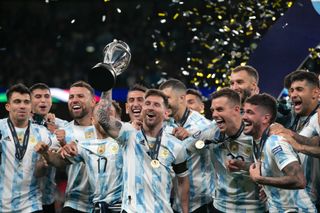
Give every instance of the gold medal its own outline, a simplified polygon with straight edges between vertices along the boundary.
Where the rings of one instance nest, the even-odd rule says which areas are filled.
[[[200,140],[199,140],[195,143],[195,147],[198,149],[202,149],[205,145],[204,141]]]
[[[159,161],[154,159],[154,160],[151,161],[151,164],[152,168],[159,168],[160,166],[160,162]]]

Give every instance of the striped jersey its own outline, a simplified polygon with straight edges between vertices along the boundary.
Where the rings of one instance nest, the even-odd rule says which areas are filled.
[[[265,207],[259,198],[259,187],[251,179],[248,171],[229,172],[225,164],[226,159],[235,159],[244,161],[248,164],[254,163],[252,144],[252,137],[246,135],[242,132],[238,138],[229,140],[227,134],[225,140],[220,143],[212,145],[213,149],[213,154],[214,166],[216,173],[216,180],[214,206],[217,209],[223,212],[246,212],[250,213],[265,212]],[[219,129],[213,137],[218,138],[220,134]]]
[[[320,160],[319,158],[315,158],[311,156],[303,154],[304,153],[299,153],[299,158],[300,156],[302,166],[304,170],[305,178],[306,176],[307,184],[306,189],[314,204],[315,203],[319,203],[320,199]],[[306,125],[301,131],[299,134],[305,136],[305,137],[320,136],[320,129],[318,121],[318,116],[316,112],[310,119],[310,120]]]
[[[210,149],[206,147],[196,152],[190,152],[187,161],[187,165],[189,173],[189,181],[190,185],[189,198],[189,209],[191,212],[206,204],[212,202],[212,198],[214,194],[214,171],[212,161],[211,162]],[[199,113],[190,109],[190,113],[188,117],[183,126],[188,132],[191,135],[203,130],[207,129],[212,123]],[[177,195],[177,180],[175,180],[175,193],[173,207],[174,211],[181,211],[180,199]],[[171,126],[174,127],[178,127],[176,123],[172,123]],[[188,147],[190,144],[184,144]]]
[[[122,208],[129,213],[142,212],[147,212],[168,213],[173,212],[170,203],[170,196],[172,185],[173,171],[172,164],[176,165],[185,162],[187,157],[186,150],[179,140],[165,131],[163,131],[161,139],[161,144],[158,157],[160,164],[158,168],[153,168],[151,165],[151,158],[148,154],[150,150],[144,137],[142,131],[136,130],[130,123],[123,123],[117,140],[123,148],[123,180],[124,188],[122,202]],[[176,175],[183,177],[187,175],[187,171]]]
[[[56,186],[55,179],[56,172],[56,168],[52,166],[49,166],[46,175],[42,178],[41,182],[42,198],[43,205],[49,205],[53,203],[54,203],[55,199]],[[57,125],[58,129],[63,128],[68,122],[64,120],[57,118],[55,118],[55,125]],[[60,147],[59,143],[57,140],[55,135],[51,133],[49,133],[53,139],[56,145],[52,146],[55,149],[59,147]]]
[[[263,148],[261,159],[262,164],[261,169],[261,175],[268,177],[279,177],[284,175],[282,171],[286,166],[293,162],[298,162],[298,156],[291,147],[288,143],[284,142],[282,137],[273,135],[267,139]],[[307,193],[306,189],[296,190],[288,190],[266,185],[264,185],[265,192],[268,198],[267,203],[268,201],[269,211],[270,213],[277,212],[284,212],[288,211],[305,212],[311,213],[316,211],[315,207]]]
[[[82,163],[72,164],[67,166],[67,170],[68,180],[66,190],[65,198],[65,202],[64,207],[70,207],[79,211],[88,212],[92,206],[92,201],[94,192],[92,188],[89,183],[87,171],[85,167],[85,164],[81,162]],[[89,139],[95,139],[96,137],[94,126],[83,126],[75,125],[73,120],[69,123],[65,127],[66,136],[65,137],[66,143],[70,143],[72,141],[81,141]]]
[[[84,162],[86,165],[87,173],[91,175],[89,175],[89,182],[94,189],[93,203],[101,202],[105,202],[110,205],[114,204],[121,201],[122,189],[122,167],[123,163],[122,152],[117,142],[113,139],[109,137],[110,138],[102,139],[86,140],[82,141],[77,144],[78,151],[78,155],[73,158],[68,159],[72,162]]]
[[[0,169],[0,212],[18,212],[27,213],[35,211],[42,210],[40,183],[40,179],[35,177],[36,162],[40,159],[40,155],[34,151],[34,146],[41,141],[51,145],[51,140],[47,129],[36,124],[30,124],[30,132],[29,139],[26,151],[22,161],[20,161],[15,157],[16,149],[14,141],[6,119],[0,119],[0,129],[2,137],[0,141],[1,156]],[[22,143],[26,129],[27,128],[15,128],[20,143]]]

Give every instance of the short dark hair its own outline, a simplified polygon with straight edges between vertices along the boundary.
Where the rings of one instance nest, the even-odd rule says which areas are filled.
[[[296,73],[299,72],[301,72],[301,70],[298,70],[294,71],[286,75],[284,79],[284,86],[287,90],[288,89],[290,88],[292,83],[291,76]]]
[[[186,92],[187,89],[184,83],[183,84],[180,80],[176,79],[172,79],[174,78],[170,79],[162,83],[159,87],[160,90],[163,90],[167,88],[171,88],[175,90],[178,90]]]
[[[135,91],[140,91],[145,93],[148,89],[144,86],[140,84],[135,84],[129,88],[128,92]]]
[[[13,93],[16,92],[22,94],[28,94],[31,98],[31,93],[29,89],[24,84],[20,83],[16,84],[10,87],[6,92],[7,101],[9,102],[11,98]]]
[[[37,84],[33,84],[29,89],[31,93],[35,90],[38,89],[45,90],[49,90],[50,93],[50,89],[48,85],[44,83],[35,83]]]
[[[119,104],[119,103],[113,100],[112,99],[112,104],[115,109],[116,114],[121,118],[122,113],[122,109]]]
[[[89,90],[90,93],[94,98],[95,94],[94,90],[91,85],[84,81],[78,81],[74,83],[70,86],[70,88],[75,87],[83,87]]]
[[[167,96],[160,90],[156,89],[148,89],[145,95],[145,99],[150,96],[155,96],[162,97],[163,99],[164,104],[167,109],[169,105]]]
[[[308,84],[314,87],[320,88],[319,87],[319,80],[316,74],[312,72],[310,72],[303,70],[299,70],[291,74],[290,77],[290,86],[288,87],[291,87],[291,84],[296,81],[304,81],[304,79],[307,83]]]
[[[201,92],[195,89],[190,88],[186,90],[186,94],[190,94],[195,96],[199,98],[201,102],[202,100],[202,94],[200,93]]]
[[[249,65],[241,65],[236,67],[228,74],[235,73],[242,71],[246,71],[248,75],[254,78],[257,84],[258,84],[259,80],[259,75],[257,70],[253,67]]]
[[[270,124],[274,122],[276,118],[277,112],[277,103],[275,99],[275,98],[268,94],[265,93],[261,94],[257,94],[247,98],[244,103],[248,103],[254,105],[259,106],[263,108],[268,111],[271,115]]]
[[[221,90],[213,92],[210,96],[211,100],[211,101],[218,98],[223,97],[225,97],[232,102],[232,103],[236,105],[240,105],[240,95],[236,92],[233,90],[229,88],[222,88]]]

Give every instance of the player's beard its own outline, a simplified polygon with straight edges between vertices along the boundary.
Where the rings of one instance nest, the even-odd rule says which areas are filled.
[[[247,98],[251,96],[252,95],[251,90],[247,89],[244,89],[242,94],[241,103],[243,104]]]
[[[81,119],[87,115],[88,113],[88,111],[84,109],[80,112],[82,113],[76,114],[71,111],[70,113],[73,119]]]

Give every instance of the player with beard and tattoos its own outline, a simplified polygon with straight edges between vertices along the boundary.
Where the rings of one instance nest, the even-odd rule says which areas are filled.
[[[122,179],[122,151],[119,147],[118,143],[112,138],[107,135],[98,122],[97,113],[98,105],[96,105],[94,109],[92,120],[97,138],[83,140],[66,144],[59,153],[52,153],[48,152],[48,147],[43,143],[36,146],[35,150],[46,158],[49,163],[57,167],[64,167],[71,164],[77,164],[81,162],[85,163],[85,167],[87,171],[89,184],[94,188],[93,201],[90,205],[91,207],[90,212],[105,213],[111,213],[120,212],[121,208],[121,199],[123,182]],[[116,110],[117,106],[113,100],[110,110],[110,116],[117,118],[121,117],[120,111]]]
[[[172,186],[173,171],[178,178],[182,209],[184,213],[188,212],[188,205],[189,185],[188,172],[186,164],[186,158],[187,156],[185,148],[178,139],[165,131],[164,121],[168,105],[167,97],[160,90],[148,90],[145,95],[144,102],[142,109],[142,125],[140,130],[136,130],[130,123],[123,123],[111,116],[109,109],[111,105],[111,91],[103,93],[99,104],[101,107],[98,111],[99,123],[103,128],[107,134],[116,139],[123,149],[123,181],[124,186],[123,190],[122,206],[123,212],[133,213],[136,212],[152,212],[167,213],[172,212],[170,201],[170,194]]]
[[[230,88],[234,90],[239,93],[241,100],[241,104],[243,104],[246,98],[259,93],[258,83],[259,81],[259,75],[256,69],[251,66],[247,65],[243,66],[238,66],[231,71],[230,74]]]
[[[74,120],[67,124],[64,129],[66,137],[59,142],[70,144],[73,141],[78,141],[80,142],[84,140],[95,139],[96,135],[92,123],[93,110],[96,103],[93,88],[87,83],[83,81],[78,81],[71,85],[69,93],[68,108],[71,116]],[[84,163],[71,164],[67,169],[68,179],[66,191],[66,199],[62,213],[77,212],[88,212],[92,206],[93,190],[89,185],[88,176]]]
[[[270,126],[276,118],[277,108],[276,100],[271,96],[267,94],[261,94],[259,95],[254,95],[247,99],[244,104],[244,110],[243,119],[245,124],[244,133],[253,137],[253,141],[252,144],[254,152],[255,163],[251,165],[249,170],[252,180],[258,184],[263,185],[267,198],[270,213],[277,212],[317,212],[317,211],[308,194],[304,188],[306,187],[306,180],[303,171],[299,162],[299,158],[290,145],[286,143],[283,137],[276,135],[269,135]]]

